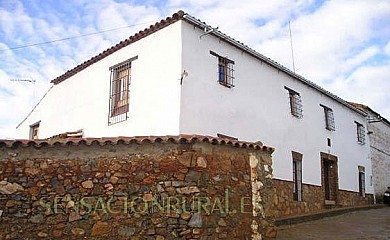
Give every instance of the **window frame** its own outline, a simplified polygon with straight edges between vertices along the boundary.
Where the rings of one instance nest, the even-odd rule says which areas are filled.
[[[326,129],[330,131],[334,131],[336,130],[335,125],[334,113],[333,109],[324,105],[320,104],[320,106],[324,109],[325,127]]]
[[[299,119],[302,119],[303,117],[303,108],[302,99],[300,93],[297,92],[285,86],[284,88],[288,91],[289,97],[290,114]]]
[[[226,57],[224,57],[210,50],[210,54],[216,57],[217,57],[218,61],[217,78],[217,82],[222,85],[226,87],[231,88],[235,86],[234,83],[234,78],[235,80],[234,73],[234,68],[235,62]]]
[[[42,121],[39,121],[34,123],[29,126],[30,128],[29,138],[35,140],[35,139],[39,139],[39,132],[40,122]]]
[[[359,196],[364,197],[365,197],[366,193],[365,180],[365,167],[363,166],[358,166],[358,172],[359,176],[358,174],[359,188]]]
[[[292,150],[292,154],[293,174],[293,200],[301,202],[303,198],[303,191],[302,164],[303,154],[293,151]]]
[[[356,126],[357,142],[363,145],[364,145],[366,140],[365,131],[365,126],[362,124],[356,121],[355,122]]]
[[[139,58],[137,56],[127,60],[110,67],[110,93],[109,102],[108,125],[110,125],[124,121],[128,119],[129,106],[130,100],[130,90],[132,71],[132,62]]]

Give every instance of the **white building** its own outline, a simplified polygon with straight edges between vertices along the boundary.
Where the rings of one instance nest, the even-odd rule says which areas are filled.
[[[378,113],[373,110],[369,107],[361,104],[354,103],[353,105],[364,111],[368,114],[368,129],[367,135],[369,136],[371,153],[374,193],[378,202],[382,202],[384,193],[390,185],[390,122],[385,118],[384,118]]]
[[[368,202],[373,192],[371,181],[370,145],[366,133],[366,113],[293,72],[187,14],[180,12],[140,32],[76,67],[53,80],[53,87],[18,128],[23,136],[46,138],[65,132],[83,129],[83,137],[197,134],[214,136],[218,134],[235,137],[245,141],[260,141],[277,149],[273,156],[274,179],[285,184],[288,193],[286,197],[291,204],[287,207],[294,208],[302,203],[316,204],[303,211],[317,210],[328,204],[353,205],[360,201]],[[321,203],[305,195],[305,188],[308,192],[321,191]]]

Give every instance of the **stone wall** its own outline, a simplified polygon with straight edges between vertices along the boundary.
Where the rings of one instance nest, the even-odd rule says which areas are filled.
[[[0,142],[0,239],[160,239],[266,239],[276,234],[272,218],[265,215],[264,209],[268,209],[272,194],[272,166],[271,154],[273,149],[257,145],[236,143],[228,145],[218,139],[180,138],[137,141],[130,140],[108,141],[98,140],[90,142],[85,141],[54,143],[21,142],[8,143]]]
[[[339,189],[337,192],[336,205],[325,205],[324,187],[307,184],[303,184],[302,201],[293,201],[293,182],[277,179],[273,179],[272,203],[270,209],[267,210],[267,215],[276,217],[277,218],[290,216],[307,214],[321,211],[327,209],[332,208],[349,207],[373,204],[373,194],[368,194],[364,197],[359,196],[358,192],[347,191]]]
[[[371,156],[372,160],[373,184],[377,202],[382,203],[384,193],[390,185],[390,125],[384,123],[378,122],[374,122],[369,125],[368,131],[371,131],[372,133],[368,135],[370,139]]]

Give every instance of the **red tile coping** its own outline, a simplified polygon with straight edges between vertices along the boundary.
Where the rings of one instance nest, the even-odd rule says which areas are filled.
[[[37,148],[49,146],[85,145],[97,145],[104,146],[102,145],[137,144],[144,144],[148,143],[152,144],[159,143],[200,143],[205,142],[214,145],[226,145],[234,147],[258,150],[263,150],[272,153],[274,148],[265,146],[260,142],[255,142],[255,143],[215,137],[199,135],[179,135],[175,136],[141,136],[127,137],[123,136],[115,137],[89,138],[76,138],[54,139],[40,139],[34,140],[28,139],[0,140],[0,148],[36,147]]]

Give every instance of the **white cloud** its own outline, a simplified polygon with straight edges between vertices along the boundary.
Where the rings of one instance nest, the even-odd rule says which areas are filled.
[[[333,0],[322,2],[311,0],[286,0],[264,1],[241,0],[238,5],[236,0],[170,0],[165,3],[152,0],[140,4],[111,0],[98,0],[94,1],[82,0],[69,0],[66,5],[50,5],[42,3],[29,2],[30,6],[26,7],[26,1],[0,1],[0,49],[32,43],[42,42],[100,31],[130,25],[136,26],[106,33],[11,51],[2,51],[0,57],[0,125],[0,138],[13,137],[13,129],[31,109],[33,94],[33,84],[10,82],[10,78],[36,78],[36,100],[40,98],[50,85],[49,81],[107,48],[141,30],[180,9],[219,29],[223,32],[292,69],[291,53],[288,22],[291,21],[295,59],[297,73],[335,93],[345,99],[366,104],[390,119],[390,108],[387,104],[390,100],[386,93],[390,91],[388,81],[390,65],[390,2],[386,0],[359,1]]]
[[[384,51],[386,55],[390,56],[390,39],[387,44],[384,48]]]

